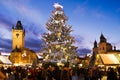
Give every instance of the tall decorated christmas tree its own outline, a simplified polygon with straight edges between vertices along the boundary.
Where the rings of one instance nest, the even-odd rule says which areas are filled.
[[[43,34],[42,38],[45,43],[45,45],[43,49],[44,56],[46,60],[53,61],[63,61],[67,62],[72,60],[74,59],[76,55],[75,50],[76,52],[77,47],[76,47],[72,44],[76,41],[74,39],[70,34],[71,30],[72,32],[71,26],[67,25],[66,26],[66,22],[68,19],[65,15],[63,10],[63,6],[57,3],[54,4],[54,9],[50,18],[47,22],[46,25],[47,30],[48,28],[48,32]]]

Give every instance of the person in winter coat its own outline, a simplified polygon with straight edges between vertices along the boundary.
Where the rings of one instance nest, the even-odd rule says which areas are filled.
[[[117,77],[117,72],[115,72],[113,68],[110,68],[107,73],[107,80],[118,80]]]
[[[0,80],[4,80],[6,77],[0,70]]]

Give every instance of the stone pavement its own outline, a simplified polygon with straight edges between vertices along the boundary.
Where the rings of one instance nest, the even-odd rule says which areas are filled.
[[[103,76],[102,80],[107,80],[107,76]]]

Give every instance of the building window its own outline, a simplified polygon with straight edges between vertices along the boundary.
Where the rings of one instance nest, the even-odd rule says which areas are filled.
[[[17,33],[16,35],[18,39],[19,34]]]

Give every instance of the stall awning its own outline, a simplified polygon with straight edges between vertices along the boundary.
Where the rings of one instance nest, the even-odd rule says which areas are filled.
[[[0,64],[12,64],[12,62],[5,56],[0,56]]]
[[[120,64],[120,63],[116,56],[114,55],[116,54],[99,54],[102,61],[104,65],[116,65]]]

